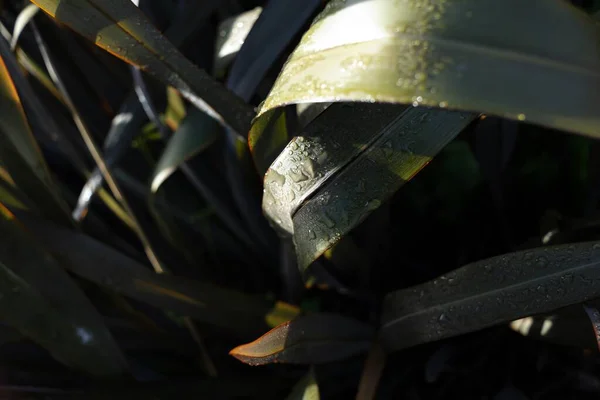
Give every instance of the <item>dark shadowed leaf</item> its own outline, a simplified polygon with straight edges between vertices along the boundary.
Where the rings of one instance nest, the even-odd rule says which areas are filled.
[[[267,327],[266,318],[272,305],[266,301],[209,284],[162,274],[158,275],[143,265],[106,245],[85,235],[44,222],[28,214],[20,212],[16,216],[25,226],[68,270],[81,277],[130,297],[176,313],[220,326],[240,335],[254,335]]]
[[[100,316],[86,297],[50,254],[46,253],[23,228],[11,213],[0,204],[0,231],[3,239],[0,243],[0,281],[3,305],[0,309],[4,321],[44,347],[56,358],[67,365],[98,375],[118,375],[124,373],[127,368],[124,358]]]
[[[11,54],[7,43],[4,38],[0,38],[0,112],[2,116],[0,120],[0,162],[12,177],[19,189],[29,197],[38,209],[57,222],[69,224],[70,220],[66,205],[57,190],[41,152],[32,134],[16,88],[11,77],[21,72],[15,58]]]
[[[595,298],[600,280],[600,242],[585,243],[545,247],[512,253],[472,263],[427,283],[391,293],[385,299],[382,321],[381,336],[388,350],[397,350],[474,331],[530,315],[544,313]]]
[[[597,347],[597,341],[589,318],[581,304],[576,304],[555,311],[551,313],[530,316],[511,321],[510,328],[514,331],[528,338],[580,348],[593,348]],[[586,303],[595,307],[600,304],[597,300],[593,300]]]
[[[306,0],[302,1],[290,0],[270,0],[252,27],[232,65],[227,81],[227,86],[245,100],[249,101],[265,75],[299,31],[321,4],[321,0]]]
[[[253,342],[236,347],[229,353],[241,361],[251,365],[260,365],[274,363],[313,364],[331,362],[365,352],[370,346],[374,331],[371,327],[355,320],[335,314],[314,314],[298,318],[278,326]]]
[[[177,89],[196,106],[236,132],[247,132],[254,111],[229,91],[224,90],[222,86],[184,57],[145,17],[130,0],[37,0],[33,2],[50,15],[111,53],[151,74]]]
[[[10,43],[11,50],[15,51],[19,39],[21,34],[27,25],[35,16],[39,12],[40,8],[33,4],[29,4],[20,12],[15,22],[13,30],[12,37]]]

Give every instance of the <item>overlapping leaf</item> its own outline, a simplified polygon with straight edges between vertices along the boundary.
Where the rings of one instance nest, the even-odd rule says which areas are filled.
[[[98,375],[118,375],[124,373],[127,368],[124,358],[100,316],[86,297],[50,254],[46,253],[22,227],[12,214],[0,204],[0,231],[2,239],[0,243],[0,283],[2,296],[0,300],[4,304],[0,307],[1,319],[47,349],[57,359],[68,365]]]
[[[241,361],[251,365],[261,365],[271,363],[313,364],[329,362],[346,358],[368,350],[374,331],[370,326],[337,314],[322,313],[309,315],[281,324],[253,342],[235,348],[229,353]]]
[[[37,0],[33,2],[50,15],[111,53],[138,67],[177,89],[196,106],[236,132],[246,132],[253,114],[253,110],[232,93],[225,90],[207,74],[189,61],[159,32],[129,0]]]
[[[545,247],[508,254],[472,263],[427,283],[388,294],[385,300],[382,321],[381,336],[388,349],[397,350],[478,330],[526,316],[548,312],[564,307],[596,298],[600,281],[600,242],[584,243]]]
[[[339,228],[337,219],[344,220],[347,210],[362,208],[367,214],[376,208],[399,187],[400,183],[379,182],[381,170],[411,170],[403,179],[410,178],[450,139],[446,136],[451,130],[455,136],[472,118],[473,114],[463,114],[465,124],[431,132],[431,126],[424,126],[401,138],[385,153],[405,155],[392,167],[391,162],[382,160],[369,163],[382,165],[378,170],[362,163],[373,141],[382,134],[374,116],[371,121],[374,126],[351,129],[351,134],[364,137],[360,142],[347,133],[334,152],[328,151],[326,157],[336,154],[353,155],[352,159],[337,160],[334,166],[325,171],[315,164],[315,157],[300,143],[306,132],[283,149],[289,139],[286,117],[280,108],[291,104],[338,101],[405,103],[488,113],[520,121],[527,121],[589,136],[599,136],[600,112],[596,106],[600,95],[600,51],[597,46],[598,28],[586,14],[560,0],[548,1],[541,5],[513,0],[499,3],[491,0],[436,1],[430,0],[332,0],[316,20],[286,64],[253,125],[249,139],[258,170],[267,173],[267,183],[287,185],[288,178],[279,168],[291,171],[292,185],[298,184],[294,199],[277,197],[267,192],[263,200],[264,211],[282,231],[294,234],[301,269],[306,266],[362,218],[356,218]],[[326,119],[327,111],[305,129],[315,138],[325,140],[332,135],[326,129],[332,122],[323,123],[320,131],[313,126]],[[430,110],[428,118],[435,127],[452,113],[443,110]],[[355,176],[342,180],[342,174],[350,175],[350,167],[360,165],[365,181]],[[323,202],[336,209],[332,218],[322,216]],[[333,228],[320,233],[314,231],[318,219]],[[355,109],[345,113],[344,118],[358,123]],[[327,191],[324,187],[346,186],[339,192]],[[414,137],[421,139],[421,145],[413,149]],[[365,121],[369,119],[368,111],[360,109]],[[350,193],[365,192],[355,200]],[[290,228],[307,227],[302,233]],[[276,202],[293,203],[285,208]],[[310,146],[320,147],[311,139]],[[364,182],[378,182],[365,187]]]
[[[24,225],[68,270],[81,277],[133,298],[177,313],[183,316],[188,316],[223,327],[241,335],[253,335],[267,328],[266,319],[271,306],[268,302],[230,290],[191,280],[163,274],[158,275],[129,257],[85,235],[61,228],[40,220],[28,214],[19,212],[16,216]]]
[[[29,197],[46,216],[62,223],[68,224],[69,220],[67,208],[55,186],[45,161],[37,144],[32,134],[16,88],[13,82],[13,76],[21,73],[16,61],[10,52],[9,47],[4,38],[0,38],[0,112],[2,116],[0,120],[0,164],[6,169],[21,191]]]

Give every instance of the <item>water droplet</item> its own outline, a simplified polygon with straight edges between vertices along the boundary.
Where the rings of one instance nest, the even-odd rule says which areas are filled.
[[[291,150],[296,150],[298,149],[298,145],[294,142],[292,142],[289,147],[290,147]]]
[[[525,121],[526,119],[526,115],[523,113],[520,114],[519,113],[517,117],[519,121]]]
[[[441,101],[440,103],[439,101],[439,107],[442,108],[446,108],[448,105],[449,104],[445,101]]]
[[[316,239],[316,233],[311,229],[309,229],[308,232],[308,237],[311,241],[312,240]]]
[[[322,220],[326,227],[330,229],[334,228],[336,224],[334,220],[329,216],[325,213],[323,213],[322,218]]]
[[[441,313],[438,319],[441,322],[447,321],[448,319],[446,315],[447,314]]]
[[[274,183],[279,185],[282,186],[284,185],[286,179],[283,175],[272,169],[268,171],[268,176],[267,178],[270,183]]]

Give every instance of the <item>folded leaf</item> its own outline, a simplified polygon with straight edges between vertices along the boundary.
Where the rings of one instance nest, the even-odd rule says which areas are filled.
[[[346,358],[364,352],[369,349],[371,340],[373,336],[373,329],[369,326],[349,318],[334,314],[314,314],[298,318],[278,326],[253,342],[235,348],[229,353],[241,361],[250,365],[261,365],[271,363],[317,364],[329,362]]]
[[[530,315],[548,312],[597,297],[600,280],[600,242],[585,243],[545,247],[507,254],[472,263],[424,284],[390,293],[384,301],[381,336],[388,349],[397,350],[470,332]]]
[[[319,256],[368,216],[425,166],[449,142],[475,118],[475,114],[411,107],[407,109],[393,105],[337,105],[330,107],[318,117],[297,137],[288,144],[266,173],[263,206],[265,213],[283,233],[293,235],[300,270],[304,271]]]
[[[0,303],[0,319],[43,346],[56,358],[69,366],[83,370],[93,374],[106,376],[123,374],[127,369],[125,360],[100,316],[87,298],[51,255],[45,252],[15,219],[7,209],[0,205],[0,280]]]

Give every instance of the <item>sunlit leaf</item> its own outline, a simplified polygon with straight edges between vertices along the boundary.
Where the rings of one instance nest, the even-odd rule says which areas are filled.
[[[377,390],[385,366],[386,356],[384,351],[379,343],[374,343],[367,357],[361,378],[359,383],[358,392],[356,398],[358,400],[368,400],[376,398]]]
[[[253,9],[225,20],[219,26],[215,52],[214,69],[216,76],[222,76],[237,54],[242,46],[248,34],[262,11],[262,7],[257,7]]]
[[[11,50],[15,51],[19,39],[21,34],[27,25],[35,16],[40,10],[37,6],[33,4],[29,4],[20,12],[15,22],[12,37],[10,42]]]
[[[175,312],[183,316],[188,316],[223,327],[240,335],[253,335],[267,327],[265,319],[271,305],[266,301],[209,284],[162,274],[158,275],[143,265],[106,245],[83,234],[55,226],[24,213],[18,213],[17,217],[36,238],[70,271],[77,275],[114,291],[146,303]]]
[[[238,132],[247,132],[254,111],[236,96],[225,90],[205,72],[199,69],[182,55],[145,17],[129,0],[35,0],[34,3],[59,21],[69,26],[83,36],[115,55],[151,74],[179,90],[181,94],[195,105],[227,126]]]
[[[595,106],[600,84],[600,51],[597,46],[599,29],[589,16],[564,1],[554,0],[541,4],[512,0],[499,3],[493,0],[438,1],[404,0],[391,2],[386,0],[333,0],[315,21],[289,60],[259,112],[259,116],[282,105],[304,102],[333,101],[373,101],[411,103],[484,112],[518,120],[525,120],[551,127],[597,137],[600,123],[600,112]],[[260,133],[253,130],[254,142],[260,142]]]
[[[301,269],[306,267],[339,237],[355,226],[357,218],[348,225],[335,220],[359,207],[374,210],[400,186],[381,192],[364,191],[370,198],[349,201],[349,205],[336,205],[333,218],[320,216],[326,229],[322,234],[315,232],[317,215],[322,214],[324,201],[352,198],[350,188],[362,187],[361,181],[344,166],[348,186],[344,187],[314,164],[311,152],[289,155],[308,129],[314,138],[328,140],[332,122],[324,123],[320,131],[314,128],[327,112],[322,114],[285,148],[290,139],[281,107],[292,104],[338,101],[407,103],[416,106],[430,106],[493,114],[521,121],[527,121],[589,136],[597,136],[600,126],[600,112],[595,106],[600,86],[600,51],[597,47],[598,29],[588,16],[562,1],[550,1],[539,7],[514,0],[500,3],[491,0],[445,1],[332,0],[316,20],[288,61],[260,110],[251,130],[249,140],[258,170],[263,172],[271,165],[266,182],[280,182],[285,185],[287,170],[292,168],[294,183],[307,188],[280,198],[266,192],[262,207],[280,229],[294,235]],[[416,155],[426,152],[419,167],[405,158],[399,164],[407,171],[418,172],[437,151],[452,139],[430,137],[421,144],[429,149],[413,149],[411,142],[399,138],[398,145]],[[335,152],[343,156],[365,150],[365,143],[352,139],[339,141]],[[464,113],[466,121],[450,129],[455,136],[471,119]],[[377,137],[378,128],[365,128],[368,138]],[[369,107],[353,118],[369,120]],[[364,179],[380,178],[381,172],[370,171]],[[430,110],[431,121],[436,121],[441,110]],[[338,193],[319,187],[325,185],[341,187]],[[284,201],[289,205],[276,212],[277,201]],[[322,182],[314,185],[313,169]],[[307,232],[298,232],[292,226],[305,227]],[[309,197],[314,206],[300,204]],[[441,125],[436,134],[448,134]],[[327,196],[317,204],[320,192]],[[348,110],[344,118],[350,120],[352,112]],[[388,187],[382,181],[372,186]],[[402,153],[395,148],[389,153]],[[328,148],[327,157],[333,153]]]
[[[284,234],[293,235],[300,269],[304,271],[307,266],[384,202],[401,186],[428,164],[433,157],[465,127],[474,119],[474,114],[410,107],[406,109],[394,105],[336,104],[326,110],[297,137],[290,142],[275,161],[265,175],[265,193],[263,199],[263,208],[266,214]]]
[[[323,313],[304,316],[278,326],[253,342],[235,348],[229,353],[241,361],[251,365],[261,365],[271,363],[314,364],[329,362],[346,358],[366,351],[370,346],[374,331],[370,326],[340,315]]]
[[[179,168],[181,164],[187,161],[213,144],[218,137],[220,133],[218,126],[214,120],[210,118],[205,114],[199,113],[192,113],[184,119],[176,132],[169,138],[168,143],[159,160],[155,168],[154,174],[151,180],[151,191],[156,194],[162,184],[173,172]]]
[[[309,373],[300,380],[294,387],[291,392],[286,398],[286,400],[320,400],[320,396],[318,384],[316,380],[314,369],[311,366]]]
[[[0,310],[4,321],[44,347],[56,358],[67,365],[98,375],[116,375],[124,373],[127,367],[123,356],[113,340],[102,319],[86,297],[50,254],[46,253],[23,228],[15,218],[7,209],[0,205],[0,230],[2,238],[0,242],[0,281],[3,305]]]
[[[227,81],[227,87],[231,88],[234,92],[247,101],[249,101],[267,72],[272,66],[299,31],[321,4],[321,0],[306,0],[302,1],[290,0],[279,0],[275,1],[269,1],[252,27],[232,66]]]
[[[597,297],[597,286],[600,281],[600,242],[585,243],[545,247],[507,254],[469,264],[424,284],[390,293],[385,299],[383,311],[381,335],[388,349],[397,350],[478,330],[526,316],[548,312]]]
[[[593,348],[597,347],[597,343],[592,325],[590,323],[590,319],[586,313],[584,307],[580,304],[575,304],[546,314],[534,315],[518,319],[510,322],[510,328],[514,331],[528,338],[553,343],[580,348]],[[594,307],[600,304],[597,299],[585,303]]]

